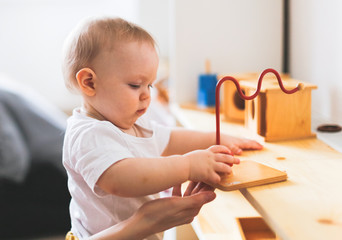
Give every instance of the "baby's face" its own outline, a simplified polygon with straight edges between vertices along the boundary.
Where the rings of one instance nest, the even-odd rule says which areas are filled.
[[[150,89],[156,77],[159,59],[155,49],[151,44],[142,42],[130,42],[121,44],[113,50],[100,53],[96,58],[93,65],[95,73],[98,79],[96,88],[96,94],[94,99],[93,106],[105,119],[111,122],[118,127],[122,129],[127,129],[133,126],[137,119],[145,113],[150,103]]]

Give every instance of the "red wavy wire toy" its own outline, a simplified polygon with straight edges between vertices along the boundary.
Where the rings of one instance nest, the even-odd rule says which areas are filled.
[[[245,100],[251,100],[253,99],[259,94],[263,78],[268,73],[273,73],[276,77],[281,90],[287,94],[292,94],[302,89],[303,89],[303,85],[301,83],[295,88],[291,90],[288,90],[284,88],[281,78],[279,74],[276,70],[269,68],[265,70],[264,70],[259,77],[258,82],[257,89],[253,95],[249,96],[244,95],[238,82],[235,78],[230,76],[226,76],[219,80],[216,86],[215,94],[216,116],[216,144],[219,145],[220,143],[220,88],[223,83],[224,82],[228,80],[233,81],[241,98]]]

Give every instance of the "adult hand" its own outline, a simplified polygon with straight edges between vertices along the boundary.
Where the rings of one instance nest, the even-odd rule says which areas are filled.
[[[141,216],[145,223],[147,227],[148,226],[156,232],[164,231],[164,230],[180,225],[186,224],[192,222],[194,218],[199,212],[202,206],[207,203],[215,199],[216,195],[213,191],[215,189],[203,183],[198,183],[190,182],[183,196],[182,197],[181,190],[181,186],[175,186],[173,190],[172,197],[161,198],[146,203],[140,208],[136,214]]]
[[[199,212],[203,205],[215,199],[216,195],[213,191],[215,189],[205,184],[190,182],[183,196],[181,193],[181,186],[174,187],[172,197],[160,198],[144,203],[133,216],[128,219],[89,238],[93,240],[114,240],[118,239],[122,240],[129,239],[143,239],[153,234],[158,233],[179,225],[190,223]]]

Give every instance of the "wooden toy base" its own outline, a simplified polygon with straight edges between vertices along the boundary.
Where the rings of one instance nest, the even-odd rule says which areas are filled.
[[[222,177],[220,184],[213,186],[219,189],[225,191],[229,191],[261,185],[283,181],[287,179],[287,173],[273,168],[254,161],[247,160],[245,161],[241,161],[240,164],[232,166],[233,173]]]
[[[279,240],[273,231],[272,231],[261,217],[248,217],[244,218],[237,218],[237,221],[240,229],[240,233],[242,237],[243,240],[259,240],[263,239],[272,240]]]

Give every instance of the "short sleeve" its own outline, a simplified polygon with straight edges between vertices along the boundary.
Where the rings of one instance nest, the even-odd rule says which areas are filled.
[[[162,154],[169,142],[172,129],[174,129],[172,127],[163,125],[156,121],[149,118],[149,116],[144,116],[140,118],[139,118],[137,122],[140,125],[152,130],[155,135],[153,138],[154,144],[158,152],[158,157]]]
[[[159,155],[160,155],[163,153],[170,140],[170,137],[172,129],[173,128],[165,126],[153,121],[151,122],[153,130],[156,134],[156,138],[155,139],[157,147],[158,145]]]
[[[82,176],[89,187],[99,196],[106,194],[95,185],[100,177],[110,166],[123,159],[133,157],[133,155],[129,152],[125,141],[118,132],[113,129],[110,125],[105,123],[103,124],[98,124],[82,132],[76,140],[72,152],[75,154],[72,159],[77,159],[74,163],[73,169]]]

